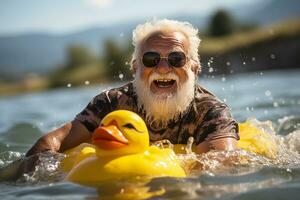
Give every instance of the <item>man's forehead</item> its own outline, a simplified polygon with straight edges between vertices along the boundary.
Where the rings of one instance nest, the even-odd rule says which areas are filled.
[[[142,48],[143,49],[151,47],[164,47],[164,46],[172,48],[173,47],[180,47],[184,50],[186,51],[188,47],[188,40],[186,36],[182,33],[177,31],[158,31],[151,34],[143,41]]]

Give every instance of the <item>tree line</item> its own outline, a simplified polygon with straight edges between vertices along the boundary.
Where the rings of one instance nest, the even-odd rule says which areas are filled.
[[[104,44],[104,53],[101,55],[95,56],[93,52],[88,48],[84,46],[80,45],[72,45],[67,48],[67,59],[65,65],[61,67],[66,71],[73,70],[77,68],[84,67],[93,63],[102,63],[98,66],[104,68],[104,74],[106,79],[113,80],[127,80],[132,78],[129,65],[131,58],[131,53],[133,52],[133,48],[131,44],[123,45],[122,46],[113,40],[107,40]],[[251,24],[242,25],[238,23],[228,11],[224,10],[217,10],[211,17],[204,35],[204,37],[222,37],[233,33],[238,31],[242,31],[254,28],[255,26]]]

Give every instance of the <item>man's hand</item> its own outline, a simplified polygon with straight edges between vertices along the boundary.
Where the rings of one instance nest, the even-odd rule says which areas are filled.
[[[59,150],[60,146],[60,144],[55,137],[52,137],[52,135],[45,135],[36,141],[36,142],[26,154],[26,157],[28,157],[35,154],[41,153],[47,151],[52,151],[57,152]]]
[[[41,137],[26,154],[26,157],[39,153],[47,151],[59,152],[63,152],[68,149],[72,148],[84,142],[89,142],[91,135],[88,131],[79,121],[75,120],[73,121],[65,124],[61,127]]]
[[[54,152],[63,152],[68,149],[72,148],[84,142],[90,142],[91,135],[87,129],[79,122],[79,121],[75,120],[65,124],[61,127],[43,136],[39,139],[37,141],[27,153],[25,158],[22,158],[0,169],[0,181],[14,181],[18,179],[25,173],[29,173],[34,171],[35,167],[39,163],[39,158],[43,152],[49,151],[49,153]]]
[[[237,139],[229,137],[225,138],[221,138],[207,141],[205,141],[196,146],[196,153],[203,153],[207,152],[211,150],[226,150],[230,151],[231,150],[238,149],[237,144]]]
[[[32,147],[26,154],[26,157],[39,153],[41,153],[47,151],[51,151],[58,152],[61,146],[61,144],[63,140],[70,132],[72,125],[71,123],[66,123],[66,124],[59,128],[43,136],[39,139],[36,142]]]

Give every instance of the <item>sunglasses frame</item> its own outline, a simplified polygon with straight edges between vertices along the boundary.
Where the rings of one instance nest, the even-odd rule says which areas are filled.
[[[168,53],[166,57],[161,56],[161,54],[155,51],[147,51],[145,52],[144,52],[142,57],[140,59],[141,62],[145,67],[150,68],[154,68],[158,66],[158,65],[162,60],[163,59],[165,59],[170,67],[177,68],[181,68],[185,66],[186,64],[190,59],[184,52],[180,51],[173,51]],[[177,53],[175,52],[179,52],[184,54],[185,58],[185,64],[182,66],[178,67],[174,66],[169,63],[168,58],[171,53]],[[156,65],[152,67],[145,66],[144,61],[143,63],[143,58],[146,53],[157,53],[160,57],[160,59],[157,65]]]

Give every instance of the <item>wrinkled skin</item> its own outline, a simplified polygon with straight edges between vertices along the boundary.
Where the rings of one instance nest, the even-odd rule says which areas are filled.
[[[182,33],[176,32],[157,32],[152,34],[146,39],[141,47],[140,57],[146,52],[151,51],[157,52],[163,57],[167,57],[169,53],[176,51],[183,52],[188,56],[188,41],[186,37]],[[145,80],[149,80],[150,73],[156,72],[160,74],[166,74],[172,72],[174,72],[179,78],[180,83],[185,82],[189,78],[187,72],[188,68],[191,67],[195,73],[198,67],[196,62],[188,58],[187,64],[180,68],[176,68],[169,66],[166,59],[162,59],[158,66],[153,68],[148,68],[143,65],[141,59],[137,59],[134,63],[133,67],[136,72],[138,67],[140,68],[139,72],[140,72],[141,79]],[[156,94],[177,92],[178,86],[177,84],[175,87],[167,88],[158,88],[155,84],[151,83],[150,88],[151,91]]]

